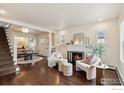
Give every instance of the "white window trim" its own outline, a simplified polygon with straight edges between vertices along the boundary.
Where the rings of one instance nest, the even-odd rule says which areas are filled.
[[[122,46],[123,42],[123,37],[124,39],[123,35],[124,37],[124,21],[123,21],[120,26],[120,58],[121,62],[123,62],[124,64],[124,53],[123,52],[124,50]]]

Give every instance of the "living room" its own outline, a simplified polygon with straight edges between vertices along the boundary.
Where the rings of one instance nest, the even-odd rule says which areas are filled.
[[[0,81],[0,85],[89,85],[93,85],[97,86],[102,85],[102,86],[107,85],[123,86],[124,84],[124,37],[124,4],[118,3],[73,3],[55,3],[51,4],[41,3],[37,4],[33,3],[31,4],[27,3],[19,4],[0,4],[0,31],[1,36],[0,43],[1,43],[0,50],[5,52],[1,52],[0,63],[1,61],[0,72],[1,70]],[[12,62],[7,63],[4,56],[6,54],[9,53],[10,59]],[[4,48],[4,44],[8,43]],[[10,64],[12,68],[8,68]],[[7,43],[3,41],[8,40]],[[10,70],[10,72],[6,72]],[[6,63],[3,62],[6,61]]]

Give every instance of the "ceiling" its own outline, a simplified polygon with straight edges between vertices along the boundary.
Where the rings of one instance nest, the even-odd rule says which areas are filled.
[[[27,23],[40,27],[44,27],[52,30],[57,31],[73,27],[86,24],[90,24],[98,22],[99,17],[100,18],[104,21],[110,20],[118,17],[120,13],[120,8],[122,4],[94,4],[76,3],[70,4],[72,3],[64,4],[65,3],[57,4],[58,3],[54,4],[50,3],[45,4],[41,3],[42,4],[36,3],[32,4],[0,4],[0,9],[3,9],[5,12],[5,14],[0,14],[1,17],[5,17],[19,21]]]

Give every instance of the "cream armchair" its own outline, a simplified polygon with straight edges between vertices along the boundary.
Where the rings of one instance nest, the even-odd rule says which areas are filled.
[[[62,57],[61,53],[53,52],[49,58],[48,56],[48,67],[52,68],[52,67],[56,66],[57,63],[63,59],[63,55]]]
[[[92,61],[91,64],[87,64],[83,61],[85,60],[80,60],[76,61],[76,71],[81,71],[82,70],[86,72],[86,74],[87,80],[91,80],[96,78],[96,66],[94,66],[95,63],[95,65],[99,64],[100,61],[101,63],[101,59],[99,57],[95,57],[90,61]]]

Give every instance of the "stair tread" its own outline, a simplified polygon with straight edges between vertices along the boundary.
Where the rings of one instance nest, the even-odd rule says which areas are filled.
[[[9,53],[5,54],[0,54],[0,58],[3,57],[1,58],[11,57],[11,54],[7,54]]]
[[[11,56],[9,57],[3,57],[5,58],[1,57],[0,59],[6,59],[13,58]]]
[[[5,55],[6,54],[10,55],[12,53],[9,52],[7,53],[0,53],[0,55]]]
[[[6,62],[12,61],[13,63],[12,59],[8,59],[4,60],[0,60],[1,65],[3,62],[8,63]]]
[[[2,61],[11,60],[12,60],[12,59],[11,55],[9,59],[9,57],[6,57],[0,58],[0,63]]]
[[[0,27],[0,76],[2,76],[13,73],[15,72],[15,68],[14,64],[12,60],[11,51],[10,43],[8,42],[10,42],[7,37],[8,37],[6,33],[4,28],[2,27]]]
[[[0,50],[0,54],[12,53],[11,52],[10,50]]]
[[[0,52],[0,54],[12,54],[8,51],[3,53]]]
[[[7,61],[3,62],[0,62],[0,66],[3,65],[13,63],[13,61]]]
[[[14,64],[10,64],[12,65],[6,65],[0,68],[0,72],[3,71],[10,69],[16,68],[14,66]]]
[[[15,69],[14,68],[10,70],[1,74],[0,73],[0,77],[3,76],[10,74],[15,73]]]
[[[3,50],[10,50],[8,49],[0,49],[0,51]]]

